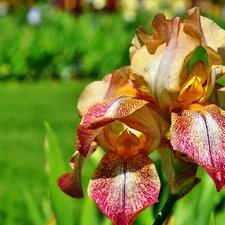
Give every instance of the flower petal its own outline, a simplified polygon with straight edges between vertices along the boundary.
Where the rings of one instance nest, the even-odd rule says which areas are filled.
[[[202,46],[205,48],[209,55],[209,67],[210,69],[212,65],[216,65],[223,64],[223,59],[225,56],[225,30],[221,29],[215,22],[205,17],[201,16],[200,15],[200,11],[198,7],[195,7],[187,11],[187,15],[189,19],[184,21],[186,32],[187,32],[201,41]]]
[[[78,151],[80,151],[81,155],[85,157],[88,152],[92,142],[101,130],[103,126],[118,119],[122,118],[131,114],[148,103],[147,101],[139,99],[134,99],[130,97],[124,96],[126,97],[120,97],[116,99],[110,98],[96,104],[89,108],[87,112],[84,116],[78,128],[77,133],[77,137],[76,142]]]
[[[86,86],[82,93],[81,94],[78,100],[78,104],[77,106],[79,115],[82,117],[85,113],[88,107],[89,107],[94,103],[98,101],[100,101],[104,99],[107,93],[112,75],[110,74],[105,76],[104,77],[102,81],[95,81]]]
[[[86,157],[82,157],[78,151],[77,150],[70,160],[70,164],[73,169],[73,172],[69,173],[67,173],[58,178],[57,182],[60,189],[66,194],[74,198],[83,198],[84,195],[83,194],[81,178],[81,171],[86,162],[92,153],[96,150],[97,146],[96,142],[92,143],[89,153]]]
[[[145,134],[146,138],[145,149],[140,149],[140,151],[143,150],[146,154],[150,154],[152,151],[156,149],[160,142],[163,135],[168,131],[169,127],[169,123],[158,113],[153,110],[158,108],[156,107],[154,108],[152,104],[151,108],[149,105],[146,105],[141,108],[130,115],[119,120],[124,123],[130,127],[141,132]]]
[[[154,165],[149,157],[140,153],[129,159],[124,159],[112,152],[109,152],[103,157],[96,170],[90,182],[88,190],[89,195],[96,203],[102,212],[116,225],[130,225],[141,211],[147,207],[158,201],[160,182]]]
[[[206,172],[210,175],[214,182],[216,186],[218,191],[225,187],[225,168],[224,164],[225,160],[225,128],[225,112],[218,107],[212,104],[205,106],[195,104],[190,106],[189,110],[185,110],[181,112],[172,112],[171,139],[171,143],[174,149],[178,151],[182,152],[186,154],[193,159],[196,163],[204,168]]]
[[[170,39],[167,45],[163,44],[159,45],[154,54],[149,54],[148,50],[149,46],[144,46],[139,49],[133,56],[131,62],[131,72],[136,75],[144,77],[148,84],[151,91],[152,95],[159,106],[167,115],[168,113],[169,107],[175,107],[180,104],[178,104],[177,99],[179,95],[180,88],[182,84],[187,78],[187,63],[193,52],[200,44],[200,40],[191,36],[191,34],[185,32],[184,25],[181,19],[177,17],[172,20],[172,30],[171,34]],[[164,32],[160,32],[163,34]]]
[[[114,73],[105,76],[102,81],[97,81],[93,82],[86,86],[84,90],[79,98],[78,103],[78,111],[81,117],[82,116],[83,116],[88,108],[95,103],[103,100],[110,97],[114,97],[119,92],[121,92],[125,90],[130,90],[133,86],[131,82],[128,78],[129,74],[129,67],[123,67],[119,69],[112,72]]]
[[[158,15],[153,20],[155,24],[163,24],[154,28],[153,26],[153,35],[148,37],[145,31],[141,27],[136,34],[143,43],[136,51],[132,51],[131,60],[131,69],[132,77],[140,82],[139,76],[143,77],[148,84],[150,90],[149,92],[155,100],[169,121],[169,111],[171,107],[175,108],[179,107],[179,103],[177,100],[181,86],[188,77],[187,68],[187,64],[194,51],[201,45],[206,49],[208,58],[208,74],[214,74],[210,72],[215,65],[221,65],[224,63],[225,49],[225,31],[218,26],[212,21],[204,17],[200,17],[199,8],[193,8],[187,12],[187,19],[184,20],[178,17],[177,17],[170,21],[165,20],[165,17]],[[209,86],[216,79],[209,76],[207,86]],[[209,87],[206,97],[207,98],[213,87]],[[217,35],[221,37],[215,41]]]
[[[77,198],[83,198],[84,195],[83,194],[81,178],[81,174],[82,162],[85,158],[81,156],[80,155],[78,151],[77,154],[73,157],[74,161],[73,163],[75,167],[73,172],[67,173],[58,178],[57,182],[60,189],[66,194],[72,197]]]
[[[220,55],[223,60],[223,65],[225,62],[225,30],[221,29],[215,22],[205,17],[201,17],[202,31],[204,34],[205,38],[207,42],[207,46],[209,46],[216,52]]]

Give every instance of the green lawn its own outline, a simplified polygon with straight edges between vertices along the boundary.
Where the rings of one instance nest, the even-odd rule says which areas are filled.
[[[55,133],[62,151],[65,162],[69,161],[75,149],[74,140],[76,128],[80,120],[77,114],[77,101],[81,92],[88,81],[77,81],[68,83],[47,82],[31,83],[0,83],[0,104],[1,108],[0,113],[0,166],[1,170],[0,187],[0,224],[17,224],[27,224],[28,216],[24,215],[25,209],[23,198],[20,190],[27,186],[36,199],[40,207],[41,204],[40,199],[46,198],[48,193],[48,182],[45,170],[46,166],[44,147],[44,141],[46,133],[44,123],[46,121],[50,124]],[[67,163],[67,168],[69,172],[69,163]]]

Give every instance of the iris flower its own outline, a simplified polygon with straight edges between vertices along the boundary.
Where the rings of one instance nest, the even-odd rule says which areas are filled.
[[[171,143],[173,149],[185,154],[194,162],[203,168],[210,175],[216,186],[218,191],[225,187],[225,111],[223,110],[225,98],[224,89],[220,88],[220,99],[223,98],[220,105],[210,97],[217,89],[216,80],[225,74],[225,31],[218,26],[210,19],[200,16],[198,7],[187,11],[187,19],[184,20],[178,17],[171,20],[166,20],[165,16],[161,14],[157,15],[153,21],[153,35],[148,35],[142,26],[138,28],[136,36],[133,41],[133,45],[130,50],[131,54],[131,71],[133,78],[139,84],[140,90],[146,84],[152,96],[161,110],[164,116],[171,125],[170,131]],[[190,62],[195,51],[200,49],[206,56],[206,62],[198,60],[190,68]]]
[[[154,165],[152,161],[148,156],[159,144],[162,136],[168,131],[169,125],[157,111],[158,109],[150,96],[144,96],[135,89],[133,84],[129,79],[129,67],[125,67],[113,72],[112,75],[107,75],[102,81],[94,82],[87,86],[80,97],[78,105],[79,113],[82,119],[77,131],[77,138],[76,140],[78,152],[72,157],[71,162],[74,172],[62,176],[58,181],[59,187],[67,194],[73,197],[83,197],[80,175],[82,166],[92,153],[96,150],[96,146],[100,145],[106,153],[101,160],[94,173],[89,184],[88,191],[89,196],[94,200],[102,212],[116,225],[127,225],[132,223],[139,213],[147,207],[158,201],[158,197],[160,188],[160,182]]]
[[[225,187],[225,96],[224,88],[217,84],[217,80],[225,74],[225,31],[209,19],[201,16],[197,7],[187,11],[187,19],[177,17],[168,21],[163,14],[156,15],[152,23],[153,35],[149,35],[142,26],[138,28],[130,49],[130,55],[131,65],[115,70],[111,75],[106,75],[102,81],[93,82],[85,88],[78,101],[78,110],[82,120],[77,130],[76,143],[77,150],[70,161],[73,171],[59,178],[58,184],[62,191],[71,196],[78,198],[83,197],[81,181],[81,171],[88,158],[101,146],[105,153],[98,165],[89,183],[88,194],[95,202],[103,213],[116,225],[130,225],[141,211],[158,201],[158,197],[160,189],[160,181],[154,163],[148,156],[156,149],[164,156],[163,163],[171,168],[165,168],[168,176],[175,173],[172,169],[177,162],[182,168],[177,177],[172,176],[173,180],[168,180],[168,184],[186,193],[192,189],[199,179],[195,179],[197,165],[201,166],[211,177],[215,184],[218,191]],[[204,59],[195,59],[195,51],[203,51]],[[168,143],[166,149],[162,147],[166,139]],[[188,190],[183,189],[184,185],[188,185]],[[168,161],[167,156],[173,158]]]

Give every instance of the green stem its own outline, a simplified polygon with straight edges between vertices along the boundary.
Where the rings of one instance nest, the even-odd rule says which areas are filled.
[[[161,211],[156,218],[155,223],[154,221],[153,225],[162,225],[166,220],[170,214],[174,205],[177,200],[179,196],[179,195],[174,194],[170,194],[168,197],[167,201],[166,202]]]

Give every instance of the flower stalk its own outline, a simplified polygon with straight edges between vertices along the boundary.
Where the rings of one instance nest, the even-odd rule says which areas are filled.
[[[175,204],[179,197],[179,195],[177,194],[170,194],[162,209],[159,213],[157,217],[156,218],[155,223],[154,221],[153,225],[163,225],[166,220],[168,219],[171,214],[173,208]]]

